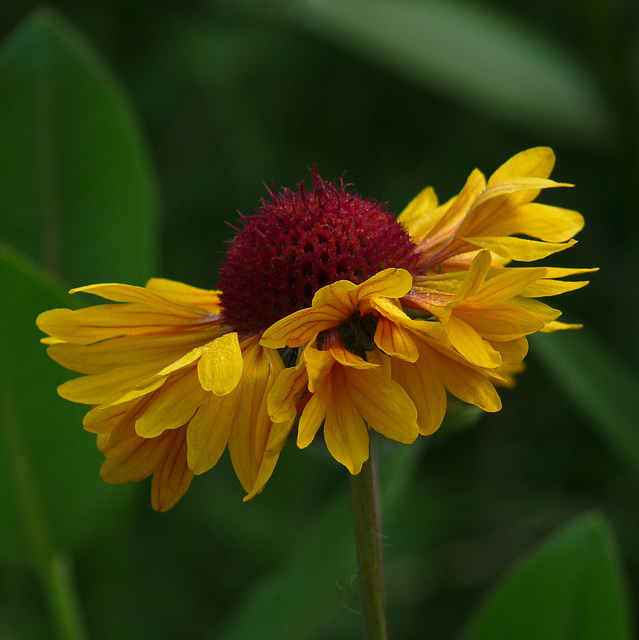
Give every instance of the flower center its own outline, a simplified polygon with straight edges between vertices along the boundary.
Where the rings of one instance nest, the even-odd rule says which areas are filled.
[[[300,183],[296,192],[285,188],[276,195],[269,191],[271,200],[263,200],[257,214],[243,219],[243,227],[231,242],[221,269],[219,283],[225,321],[239,332],[253,334],[262,332],[276,321],[297,310],[310,306],[314,293],[324,286],[340,280],[346,280],[359,284],[385,268],[394,267],[403,268],[414,274],[417,270],[418,256],[407,232],[382,205],[349,192],[342,180],[331,183],[323,181],[314,168],[312,172],[312,189],[308,190]]]

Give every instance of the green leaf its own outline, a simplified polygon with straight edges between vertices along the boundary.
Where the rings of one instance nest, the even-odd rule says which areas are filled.
[[[55,389],[68,376],[61,367],[48,358],[45,348],[39,341],[42,336],[35,324],[35,318],[41,311],[61,305],[66,297],[32,265],[13,251],[0,246],[0,399],[0,523],[0,559],[16,562],[28,559],[43,563],[53,550],[67,552],[78,548],[116,523],[132,494],[130,487],[115,488],[103,484],[99,474],[102,457],[96,449],[93,436],[82,430],[82,413],[86,409],[58,398]]]
[[[4,240],[70,284],[79,285],[103,281],[142,282],[148,278],[154,265],[155,240],[154,221],[155,202],[154,187],[145,151],[128,104],[120,89],[91,48],[75,31],[49,11],[39,11],[22,25],[5,44],[0,54],[0,231]]]
[[[559,133],[581,141],[600,141],[610,136],[613,116],[588,71],[558,43],[537,33],[530,27],[480,4],[448,0],[316,0],[312,2],[281,3],[282,15],[293,19],[326,38],[332,38],[397,72],[500,118],[538,131]]]
[[[607,349],[585,330],[577,332],[563,332],[533,336],[531,352],[541,360],[558,385],[565,391],[592,426],[617,455],[633,472],[639,472],[639,434],[636,418],[639,414],[639,378],[620,358]]]
[[[521,640],[630,640],[631,636],[627,597],[622,577],[613,536],[606,521],[599,515],[587,515],[572,523],[522,563],[488,601],[480,611],[460,640],[493,640],[498,639]]]

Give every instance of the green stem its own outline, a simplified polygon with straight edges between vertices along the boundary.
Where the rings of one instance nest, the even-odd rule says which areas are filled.
[[[359,474],[351,477],[350,488],[351,502],[354,518],[361,606],[365,640],[387,640],[387,633],[384,602],[384,588],[379,507],[376,467],[372,456],[363,466]]]

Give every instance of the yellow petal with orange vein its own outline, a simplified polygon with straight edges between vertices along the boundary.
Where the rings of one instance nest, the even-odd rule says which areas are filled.
[[[40,314],[36,321],[39,328],[53,337],[74,343],[89,344],[103,340],[122,336],[159,335],[166,334],[201,325],[204,316],[200,313],[190,315],[178,314],[166,309],[158,309],[145,304],[130,303],[126,304],[103,304],[77,310],[55,309]]]
[[[369,426],[383,435],[391,439],[405,444],[412,443],[416,438],[419,432],[417,421],[417,411],[414,404],[400,385],[379,371],[343,370],[346,382],[344,391],[359,413]]]
[[[151,490],[152,505],[155,510],[162,512],[167,511],[175,505],[188,489],[193,478],[193,473],[187,466],[187,447],[184,430],[179,430],[170,432],[165,436],[166,442],[165,446],[166,452],[157,468],[154,472]]]
[[[174,314],[189,317],[197,317],[202,315],[202,311],[189,304],[170,300],[155,292],[146,288],[132,285],[127,285],[112,283],[104,283],[75,288],[69,291],[73,294],[79,292],[90,293],[115,302],[124,303],[139,303],[162,309]]]
[[[294,419],[297,413],[297,402],[303,392],[306,388],[308,381],[308,377],[305,362],[300,362],[296,367],[284,369],[276,379],[268,396],[267,403],[267,407],[270,418],[274,423],[279,423]]]
[[[113,405],[99,405],[90,410],[84,417],[83,422],[84,429],[92,433],[99,434],[108,434],[112,432],[125,417],[132,410],[137,401],[133,400],[128,403]]]
[[[237,332],[230,332],[201,347],[201,355],[197,367],[198,377],[203,389],[210,391],[219,396],[226,395],[236,388],[241,378],[243,369],[243,359]]]
[[[324,438],[328,450],[335,459],[346,467],[352,475],[360,473],[363,463],[369,458],[369,435],[366,423],[351,401],[343,385],[343,379],[338,375],[333,386],[333,392],[330,404],[326,407],[326,415],[324,423]]]
[[[369,362],[352,352],[343,347],[340,343],[335,343],[327,350],[337,362],[345,366],[360,369],[366,369],[377,368],[376,364]]]
[[[263,346],[272,348],[293,347],[299,347],[309,342],[322,331],[340,325],[351,313],[345,315],[341,312],[327,306],[319,308],[312,307],[297,311],[271,325],[261,336],[260,342]]]
[[[375,343],[379,349],[389,356],[394,356],[410,362],[416,362],[418,355],[417,348],[408,331],[403,329],[394,322],[383,316],[378,318],[376,330],[374,338]]]
[[[143,362],[137,365],[129,365],[100,374],[85,376],[68,381],[58,387],[58,392],[60,396],[73,402],[96,405],[101,404],[108,404],[119,400],[127,395],[126,401],[145,394],[162,385],[165,379],[154,380],[146,384],[147,380],[156,373],[157,368],[154,363]]]
[[[221,312],[219,291],[202,289],[198,288],[176,281],[160,278],[151,278],[146,285],[147,289],[156,293],[173,301],[202,308],[211,313],[219,313]]]
[[[221,396],[211,393],[207,393],[204,400],[199,406],[187,426],[188,466],[196,475],[206,472],[216,464],[227,446],[238,403],[242,400],[237,393]]]
[[[144,412],[135,424],[136,433],[140,436],[146,438],[156,437],[164,431],[178,428],[186,424],[206,398],[206,392],[201,388],[195,371],[191,371],[167,381],[162,387],[155,392]]]
[[[304,358],[306,362],[306,367],[308,378],[308,385],[309,391],[314,392],[331,370],[335,362],[334,356],[328,351],[320,351],[313,347],[307,347],[304,352]]]
[[[359,306],[366,299],[378,297],[391,298],[400,298],[407,294],[411,289],[413,280],[411,275],[407,270],[396,268],[389,268],[381,271],[371,277],[357,287],[357,298],[356,302]]]

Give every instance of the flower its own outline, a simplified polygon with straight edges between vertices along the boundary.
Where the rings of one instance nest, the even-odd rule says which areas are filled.
[[[58,391],[66,399],[92,405],[84,420],[85,429],[97,434],[98,446],[106,458],[100,473],[107,482],[137,481],[153,474],[152,503],[157,510],[169,509],[185,493],[194,475],[211,469],[227,447],[235,470],[249,500],[262,490],[273,472],[283,445],[296,424],[298,447],[308,447],[321,428],[329,453],[356,475],[369,455],[369,429],[404,444],[438,430],[446,412],[449,394],[491,413],[502,408],[495,386],[511,385],[528,350],[526,336],[536,332],[579,327],[558,322],[559,311],[538,300],[586,285],[563,278],[591,270],[510,266],[510,261],[533,262],[570,247],[584,222],[580,213],[534,202],[542,189],[566,185],[549,180],[555,157],[549,148],[534,148],[512,157],[487,180],[475,169],[458,195],[440,206],[432,188],[424,189],[395,220],[383,206],[353,193],[342,181],[327,183],[312,169],[312,189],[283,190],[263,202],[255,215],[243,218],[220,272],[219,291],[204,290],[163,279],[152,279],[143,287],[115,284],[94,285],[73,290],[95,294],[113,302],[78,310],[56,309],[41,314],[37,320],[52,359],[84,376],[63,384]]]

